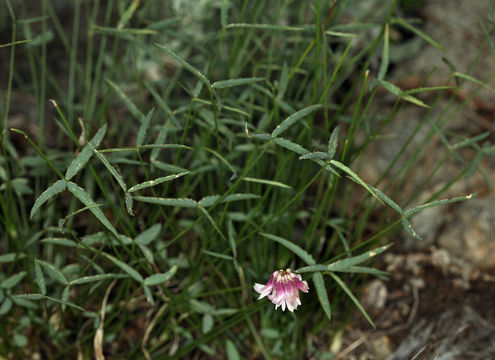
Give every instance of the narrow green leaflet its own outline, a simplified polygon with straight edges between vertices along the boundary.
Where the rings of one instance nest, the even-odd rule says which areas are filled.
[[[80,187],[76,184],[69,181],[67,183],[68,190],[85,205],[86,205],[93,214],[102,224],[104,226],[117,238],[119,237],[118,233],[111,223],[110,223],[101,210],[90,196],[84,189]]]
[[[277,144],[300,155],[305,155],[309,153],[309,151],[303,147],[289,140],[281,138],[276,138],[272,140]]]
[[[56,195],[62,192],[66,189],[66,181],[64,180],[59,180],[49,187],[42,193],[40,195],[36,200],[31,210],[30,215],[31,220],[32,218],[39,208],[47,201]]]
[[[445,50],[442,45],[441,45],[436,41],[428,35],[415,27],[414,27],[401,18],[396,18],[392,20],[392,24],[397,24],[410,31],[414,33],[425,41],[442,51],[445,52]]]
[[[379,190],[370,185],[369,186],[373,191],[375,193],[376,197],[380,198],[381,200],[392,208],[399,213],[399,214],[404,215],[403,211],[397,203],[396,203],[389,197],[385,194]]]
[[[378,79],[374,79],[370,84],[370,87],[374,87],[372,86],[378,84],[380,85],[385,89],[396,96],[404,100],[419,106],[427,108],[430,107],[424,103],[420,100],[416,98],[411,95],[406,94],[405,92],[395,85],[387,81]]]
[[[116,180],[124,192],[128,191],[127,190],[127,187],[122,177],[117,171],[114,166],[110,163],[102,153],[93,148],[93,150],[98,159],[104,164],[107,169],[112,175]]]
[[[154,264],[154,258],[153,253],[147,246],[139,244],[137,244],[147,262],[152,265]]]
[[[234,258],[232,256],[219,253],[215,252],[207,251],[208,250],[203,250],[203,254],[204,253],[210,256],[225,260],[230,260],[231,262]]]
[[[136,143],[136,147],[138,147],[142,145],[145,138],[146,133],[149,127],[150,122],[155,109],[151,109],[146,116],[143,121],[138,131],[137,136]]]
[[[275,128],[271,134],[272,138],[276,138],[296,122],[318,109],[322,108],[322,106],[320,105],[312,105],[298,111],[287,118]]]
[[[168,116],[175,126],[181,130],[182,126],[175,117],[174,113],[172,111],[167,104],[153,87],[151,83],[149,82],[145,82],[145,86],[150,92],[160,109],[162,109],[164,113]]]
[[[5,289],[9,289],[15,286],[24,278],[27,273],[26,271],[22,271],[17,274],[11,276],[5,279],[0,282],[0,288]]]
[[[154,305],[154,300],[151,291],[148,286],[144,285],[143,286],[143,290],[145,294],[146,300],[152,305]]]
[[[1,255],[0,256],[0,264],[2,263],[6,263],[11,262],[15,260],[19,260],[25,258],[26,256],[25,254],[21,253],[9,253]]]
[[[416,232],[413,228],[409,221],[406,217],[403,217],[401,220],[402,225],[405,231],[413,238],[419,240],[423,240],[421,236],[418,234]]]
[[[40,241],[42,243],[46,243],[63,246],[70,247],[76,247],[77,245],[78,244],[74,241],[69,239],[63,238],[51,237],[47,237],[49,238],[45,238]]]
[[[361,312],[368,321],[373,327],[373,328],[377,328],[376,327],[374,323],[369,316],[366,311],[360,303],[359,301],[350,290],[347,286],[337,275],[333,273],[328,273],[346,293],[351,299]]]
[[[362,186],[371,194],[381,203],[383,204],[383,202],[371,188],[356,174],[348,167],[340,162],[335,160],[330,160],[330,164],[342,170],[348,174],[350,178],[360,185]]]
[[[222,28],[225,28],[227,24],[227,14],[229,1],[227,0],[222,0],[221,7],[221,17],[220,15],[221,24]]]
[[[477,194],[473,193],[468,195],[449,199],[443,199],[435,201],[415,207],[406,211],[405,214],[408,217],[420,212],[425,209],[428,208],[447,204],[466,200],[470,199],[476,195]]]
[[[86,164],[90,159],[94,153],[93,149],[97,149],[105,134],[107,129],[107,125],[106,124],[100,128],[96,134],[71,163],[65,175],[65,179],[68,180],[72,179]]]
[[[348,268],[344,271],[341,272],[356,273],[362,273],[376,276],[377,277],[386,280],[388,279],[389,274],[388,272],[369,267],[355,266],[351,266],[353,267]]]
[[[45,299],[53,301],[62,305],[69,306],[81,311],[85,312],[85,309],[71,302],[47,296],[44,296]]]
[[[93,25],[92,29],[93,29],[95,33],[99,33],[109,35],[125,37],[122,35],[138,35],[136,36],[145,35],[158,35],[159,32],[151,29],[131,28],[117,29],[119,28],[107,27],[103,26]]]
[[[47,272],[50,276],[53,279],[59,282],[64,285],[68,285],[68,281],[62,272],[59,270],[53,265],[47,262],[40,260],[36,260],[36,262],[40,264]]]
[[[133,186],[128,190],[129,193],[144,189],[146,188],[155,186],[164,182],[166,182],[174,180],[185,175],[190,174],[188,173],[190,172],[187,171],[176,174],[170,175],[141,183]]]
[[[458,72],[454,72],[453,75],[454,76],[457,78],[459,78],[467,80],[475,83],[476,84],[489,89],[492,91],[495,91],[495,88],[494,88],[483,82],[469,75]]]
[[[128,276],[127,274],[123,274],[105,273],[107,274],[92,275],[83,277],[73,280],[68,284],[71,285],[77,285],[84,284],[92,282],[101,281],[109,279],[122,278],[127,278]]]
[[[153,197],[135,196],[134,198],[135,200],[150,203],[167,206],[182,207],[189,208],[193,208],[197,206],[197,202],[195,200],[186,198],[163,198]]]
[[[140,273],[138,272],[130,266],[114,257],[108,254],[104,253],[101,253],[131,277],[140,283],[142,283],[144,280]]]
[[[45,297],[43,294],[33,293],[29,293],[27,294],[18,294],[14,295],[15,297],[19,299],[30,300],[40,300],[44,298]]]
[[[241,360],[241,357],[234,343],[229,339],[227,339],[225,343],[225,345],[227,357],[228,360]]]
[[[327,292],[322,274],[319,272],[315,272],[312,277],[313,279],[313,283],[314,283],[318,298],[323,310],[330,322],[331,320],[331,308],[329,302],[328,296],[328,292]]]
[[[46,285],[43,273],[42,272],[39,262],[36,258],[34,264],[35,275],[35,278],[41,293],[43,294],[41,295],[46,295]]]
[[[237,235],[231,219],[229,219],[227,224],[228,238],[229,242],[232,252],[234,259],[237,258],[236,238],[236,234]]]
[[[245,193],[246,194],[240,193],[238,194],[231,194],[224,197],[220,202],[221,203],[227,203],[235,201],[254,199],[258,199],[260,196],[255,194]],[[211,206],[222,197],[219,195],[211,195],[205,197],[198,201],[198,205],[200,206],[207,207]]]
[[[333,130],[329,140],[328,149],[328,153],[330,158],[333,158],[335,155],[337,150],[338,142],[338,138],[340,126],[336,126]]]
[[[125,194],[125,203],[127,211],[129,215],[134,216],[133,207],[133,202],[134,200],[132,195],[127,192]]]
[[[275,241],[279,243],[298,256],[309,265],[315,265],[315,261],[312,256],[300,247],[297,245],[285,239],[278,236],[266,233],[260,233],[262,236],[271,240]]]
[[[140,0],[133,0],[129,6],[124,12],[122,16],[117,25],[117,29],[122,29],[129,21],[139,6]]]
[[[211,87],[215,89],[220,89],[238,86],[247,85],[265,80],[265,78],[258,77],[255,77],[251,78],[241,78],[218,81],[212,84]]]
[[[157,238],[161,230],[161,224],[158,223],[145,230],[135,238],[135,243],[143,245],[147,245]]]
[[[179,266],[175,265],[170,269],[170,270],[165,273],[155,274],[148,277],[144,280],[144,285],[148,286],[152,286],[161,284],[165,282],[171,278],[176,272]]]
[[[237,23],[231,23],[233,24],[229,24],[225,27],[228,29],[256,29],[261,30],[284,31],[294,31],[298,32],[303,31],[308,31],[308,28],[303,27],[287,26],[282,25],[264,24]]]
[[[245,177],[241,180],[245,181],[250,182],[263,184],[273,186],[292,190],[292,187],[283,183],[276,181],[263,179],[247,177]]]
[[[312,152],[307,154],[306,154],[299,157],[299,160],[303,160],[307,159],[314,160],[318,159],[323,160],[328,160],[330,157],[328,153],[324,152]]]
[[[132,115],[138,119],[140,123],[142,123],[145,117],[145,116],[136,106],[127,96],[115,83],[110,80],[106,78],[105,80],[110,86],[116,92],[127,107],[132,114]]]
[[[214,220],[209,213],[204,207],[200,206],[198,206],[198,208],[205,216],[212,225],[217,233],[218,233],[223,240],[226,240],[226,238]]]
[[[196,76],[200,80],[209,88],[211,88],[211,86],[210,82],[205,75],[204,75],[198,70],[184,60],[178,55],[174,52],[168,48],[162,45],[155,43],[155,47],[156,46],[163,51],[172,57],[189,71]]]
[[[385,251],[390,248],[393,244],[389,244],[366,252],[360,255],[352,257],[337,261],[328,265],[317,264],[317,265],[302,267],[296,271],[300,273],[330,271],[330,272],[335,271],[345,272],[346,270],[351,268],[358,264],[360,264],[377,255]]]
[[[0,307],[0,316],[2,316],[9,313],[9,312],[12,308],[13,304],[13,301],[8,297],[4,299]]]
[[[378,75],[378,79],[382,80],[384,79],[388,69],[389,61],[389,24],[385,24],[384,41],[382,55],[380,67]]]
[[[287,89],[288,81],[288,67],[286,62],[284,62],[281,73],[280,77],[278,93],[276,98],[278,102],[279,101],[282,100],[284,96]]]
[[[203,333],[207,333],[213,328],[214,324],[214,320],[212,315],[207,313],[208,314],[203,315],[202,324],[202,331]],[[214,354],[215,353],[211,354],[214,355]]]

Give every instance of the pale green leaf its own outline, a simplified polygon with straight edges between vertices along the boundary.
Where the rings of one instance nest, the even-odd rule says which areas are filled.
[[[330,156],[328,153],[324,152],[312,152],[308,153],[299,157],[298,159],[301,160],[309,159],[312,160],[320,159],[321,160],[327,160],[331,157]]]
[[[69,247],[76,247],[77,245],[78,244],[74,241],[69,239],[63,238],[52,237],[48,237],[41,240],[40,242]]]
[[[263,184],[273,186],[292,190],[292,187],[283,183],[276,181],[263,179],[247,177],[245,177],[241,180],[245,181],[250,182]]]
[[[214,320],[212,315],[207,313],[203,315],[202,324],[202,332],[205,333],[209,332],[212,329],[214,325]]]
[[[328,265],[317,264],[317,265],[308,266],[297,269],[297,272],[302,273],[312,272],[335,271],[344,272],[358,264],[360,264],[377,255],[380,254],[390,248],[392,244],[382,246],[359,255],[334,262]]]
[[[15,260],[19,260],[25,258],[26,256],[25,254],[21,253],[8,253],[6,254],[0,255],[0,264],[3,263],[11,262]]]
[[[381,80],[383,80],[384,79],[388,69],[389,61],[389,52],[390,54],[389,45],[389,24],[385,24],[384,39],[381,62],[379,72],[377,78]]]
[[[337,150],[338,142],[339,128],[341,127],[337,126],[336,126],[332,132],[332,133],[329,140],[328,149],[328,153],[331,159],[332,158],[334,157]]]
[[[212,84],[211,87],[215,89],[220,89],[238,86],[247,85],[265,80],[265,78],[260,78],[255,77],[251,78],[241,78],[218,81]]]
[[[107,125],[106,124],[100,128],[96,134],[71,163],[65,175],[65,179],[68,180],[72,179],[86,164],[90,159],[94,153],[93,149],[97,149],[103,138],[105,134],[107,129]]]
[[[135,200],[159,205],[179,207],[192,208],[197,206],[197,202],[195,200],[186,198],[163,198],[153,197],[135,196],[134,198]]]
[[[145,116],[136,106],[127,96],[115,83],[108,79],[104,79],[114,90],[119,96],[129,110],[132,114],[132,115],[138,119],[140,123],[142,123],[145,117]]]
[[[333,273],[329,273],[329,274],[347,294],[358,308],[364,316],[373,327],[373,328],[377,328],[376,327],[374,323],[369,316],[364,308],[360,303],[359,301],[354,295],[344,282],[335,274]]]
[[[40,264],[47,272],[50,276],[53,279],[59,282],[64,285],[68,285],[68,282],[64,274],[53,265],[47,262],[40,260],[36,260],[36,262]]]
[[[45,296],[46,299],[60,304],[64,306],[69,306],[81,311],[85,312],[85,309],[71,302],[47,296]]]
[[[309,265],[315,265],[315,261],[312,256],[300,247],[292,242],[278,236],[272,234],[264,233],[260,233],[262,236],[271,240],[275,241],[279,243],[298,256]]]
[[[104,226],[117,238],[119,237],[118,233],[111,223],[107,219],[102,211],[90,196],[84,189],[80,187],[76,184],[69,181],[67,183],[68,190],[85,205],[86,205],[93,214],[101,223]]]
[[[174,265],[170,270],[165,273],[155,274],[148,277],[144,280],[144,284],[147,286],[153,286],[161,284],[169,280],[176,272],[179,266],[175,265]]]
[[[408,217],[420,212],[427,208],[448,204],[471,199],[471,198],[477,194],[473,193],[468,195],[464,196],[457,197],[449,199],[444,199],[438,200],[425,204],[409,209],[404,214]]]
[[[46,295],[46,285],[44,277],[39,263],[38,260],[35,260],[34,265],[35,274],[35,278],[41,293],[43,294],[41,295]]]
[[[271,133],[272,138],[276,138],[296,122],[305,117],[311,113],[322,107],[321,105],[312,105],[298,111],[287,118],[279,125],[273,130],[272,135]]]
[[[313,282],[316,290],[318,299],[327,318],[331,321],[331,308],[329,303],[328,294],[323,277],[320,272],[315,272],[312,277],[313,278]]]
[[[163,51],[169,55],[173,58],[180,64],[193,74],[209,88],[211,88],[211,86],[210,82],[205,75],[204,75],[198,70],[184,60],[178,55],[174,52],[168,48],[162,45],[155,43],[155,47],[156,46]]]
[[[231,256],[215,252],[207,251],[208,250],[203,250],[203,254],[204,253],[210,256],[225,260],[230,260],[231,262],[234,258]]]
[[[31,210],[30,214],[30,218],[32,218],[39,208],[47,201],[56,195],[62,192],[66,189],[66,181],[64,180],[59,180],[45,190],[36,200]]]
[[[138,147],[140,147],[143,143],[147,130],[148,130],[151,119],[155,109],[151,109],[146,116],[140,126],[137,134],[136,145]]]
[[[93,150],[98,159],[102,162],[107,169],[116,180],[124,192],[126,192],[127,191],[127,187],[123,178],[122,177],[115,168],[106,158],[102,153],[93,148]],[[91,146],[90,144],[87,145]]]
[[[7,289],[13,288],[15,286],[24,278],[27,273],[26,271],[22,271],[5,279],[0,282],[0,288]]]
[[[142,283],[144,280],[140,273],[138,272],[130,266],[114,257],[108,254],[104,253],[102,254],[131,277],[137,281],[137,282]]]
[[[309,153],[310,152],[303,147],[289,140],[281,138],[276,138],[272,140],[276,143],[276,144],[281,146],[294,152],[300,155],[304,155]]]
[[[383,204],[382,200],[378,197],[376,193],[356,174],[348,167],[340,162],[335,160],[330,160],[330,164],[342,170],[347,173],[350,177],[350,178],[363,187],[381,203]]]
[[[128,190],[129,193],[144,189],[150,187],[155,186],[164,182],[166,182],[171,181],[188,174],[189,173],[187,170],[186,172],[182,172],[177,174],[170,175],[141,183],[133,186]]]
[[[241,357],[234,343],[229,339],[226,340],[226,346],[225,344],[226,349],[227,359],[230,360],[241,360]]]
[[[158,223],[145,230],[141,233],[135,238],[135,243],[143,245],[147,245],[153,241],[159,234],[161,230],[161,224]]]
[[[101,281],[109,279],[122,278],[126,278],[129,276],[125,274],[123,274],[105,273],[107,274],[102,274],[86,276],[72,280],[69,284],[70,285],[77,285],[84,284],[92,282]]]

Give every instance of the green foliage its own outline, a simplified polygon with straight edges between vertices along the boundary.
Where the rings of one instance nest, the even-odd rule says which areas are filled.
[[[213,358],[305,358],[307,335],[316,331],[327,338],[343,326],[349,312],[356,308],[373,324],[357,297],[368,275],[386,278],[386,273],[373,267],[373,258],[387,250],[400,228],[420,240],[409,219],[426,208],[468,199],[471,195],[439,200],[454,181],[435,193],[426,203],[402,210],[418,199],[398,200],[386,184],[400,187],[415,170],[416,155],[404,156],[414,133],[375,184],[368,183],[357,166],[361,157],[405,106],[435,107],[419,94],[458,90],[453,86],[422,87],[404,91],[389,77],[394,27],[407,29],[427,45],[443,49],[438,42],[396,14],[393,0],[369,13],[353,13],[353,2],[326,3],[247,1],[178,1],[70,2],[70,13],[47,0],[35,11],[24,3],[9,10],[9,42],[0,45],[0,52],[10,51],[7,86],[1,89],[0,221],[0,298],[1,334],[8,334],[0,345],[0,357],[17,358],[49,348],[56,359],[93,357],[95,333],[104,328],[104,351],[119,349],[111,358],[179,359],[207,355]],[[266,281],[274,269],[295,268],[309,283],[310,293],[301,295],[302,304],[294,314],[276,312],[266,299],[257,302],[252,284]],[[452,140],[439,123],[425,121],[418,127],[439,138],[448,149],[446,156],[465,161],[456,151],[469,146],[478,152],[474,160],[466,163],[462,175],[472,174],[482,157],[495,154],[485,135]],[[6,131],[13,91],[32,95],[39,124],[37,135],[26,128]],[[375,109],[374,100],[384,89],[398,101],[391,109]],[[486,87],[485,82],[451,68],[453,78]],[[379,69],[369,70],[378,53],[382,53]],[[47,116],[50,98],[57,116]],[[399,160],[404,164],[396,173],[391,170]],[[425,143],[414,151],[425,151]],[[21,324],[19,314],[29,321]]]

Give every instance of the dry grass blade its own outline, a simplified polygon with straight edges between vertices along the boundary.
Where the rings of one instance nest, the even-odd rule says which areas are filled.
[[[105,360],[103,352],[103,348],[104,328],[103,330],[105,315],[105,308],[108,301],[109,294],[116,283],[115,279],[109,286],[106,291],[104,298],[102,302],[100,313],[100,323],[93,340],[94,350],[96,360]]]

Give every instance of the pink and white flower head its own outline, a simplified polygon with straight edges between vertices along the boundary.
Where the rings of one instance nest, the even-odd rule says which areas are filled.
[[[254,286],[254,290],[260,294],[258,300],[266,296],[275,304],[275,310],[281,305],[283,312],[287,306],[289,311],[293,312],[301,303],[299,296],[299,290],[307,293],[309,289],[308,283],[306,281],[302,281],[301,275],[292,273],[291,269],[279,270],[272,273],[266,285],[256,283]]]

